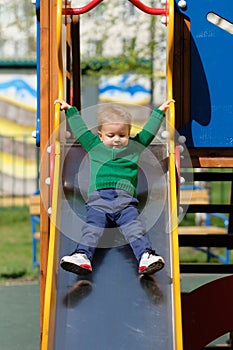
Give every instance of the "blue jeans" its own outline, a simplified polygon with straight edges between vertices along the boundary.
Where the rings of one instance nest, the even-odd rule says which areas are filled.
[[[145,235],[145,230],[141,222],[138,217],[139,213],[137,208],[138,204],[138,200],[125,191],[117,189],[105,189],[96,191],[91,194],[86,205],[87,212],[86,217],[86,222],[82,229],[82,236],[79,244],[77,245],[76,252],[85,253],[90,260],[92,259],[96,248],[105,228],[111,227],[113,224],[118,227],[126,240],[130,245],[137,260],[139,261],[143,253],[152,249],[151,244],[147,237]]]

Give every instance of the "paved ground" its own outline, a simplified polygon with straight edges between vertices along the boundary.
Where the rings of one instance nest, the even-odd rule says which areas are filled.
[[[39,283],[29,283],[31,284],[7,285],[0,285],[0,303],[1,307],[0,312],[0,350],[39,350],[40,339],[39,318],[40,307],[39,304]],[[181,290],[188,292],[202,284],[217,278],[222,277],[217,275],[203,275],[199,276],[191,275],[183,275],[181,278]],[[225,343],[227,338],[226,336],[220,338],[220,343]]]
[[[40,337],[39,322],[39,314],[40,310],[39,301],[39,283],[29,283],[31,284],[9,285],[0,285],[0,303],[1,307],[0,316],[0,350],[39,350]]]

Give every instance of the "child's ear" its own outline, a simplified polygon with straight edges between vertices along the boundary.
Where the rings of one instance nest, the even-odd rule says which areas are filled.
[[[101,142],[102,140],[102,133],[99,129],[98,132],[98,137],[99,135]]]

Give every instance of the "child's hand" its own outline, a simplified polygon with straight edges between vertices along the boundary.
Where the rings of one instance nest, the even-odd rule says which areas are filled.
[[[67,103],[66,101],[57,99],[57,100],[54,101],[54,104],[59,103],[60,105],[60,110],[66,110],[72,107],[72,106]]]
[[[173,99],[171,99],[166,101],[159,107],[158,108],[158,109],[164,112],[166,112],[170,107],[170,105],[173,101],[175,104],[175,100]]]

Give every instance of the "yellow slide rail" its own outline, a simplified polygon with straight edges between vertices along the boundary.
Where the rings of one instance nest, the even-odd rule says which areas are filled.
[[[41,350],[52,350],[54,347],[54,335],[56,304],[56,288],[57,266],[57,262],[59,242],[59,233],[57,229],[60,218],[60,208],[58,207],[59,199],[60,164],[60,142],[59,138],[60,116],[60,104],[55,105],[54,127],[52,141],[52,147],[54,147],[54,160],[50,159],[54,162],[54,173],[50,174],[52,190],[52,199],[50,223],[50,234],[48,255],[47,270],[44,305],[44,314],[41,346]],[[62,99],[64,94],[63,89],[63,73],[62,50],[61,27],[62,29],[62,0],[57,0],[57,16],[56,31],[58,54],[58,98]]]
[[[168,125],[167,127],[169,131],[169,174],[170,178],[169,187],[170,198],[171,242],[172,262],[171,262],[173,269],[173,292],[174,298],[173,302],[174,312],[174,325],[175,347],[176,350],[183,350],[182,331],[181,308],[180,279],[179,258],[178,228],[177,211],[177,196],[176,173],[175,150],[175,111],[174,104],[172,104],[168,116]],[[173,99],[173,65],[174,43],[174,0],[169,0],[169,17],[167,51],[167,87],[168,99]]]

